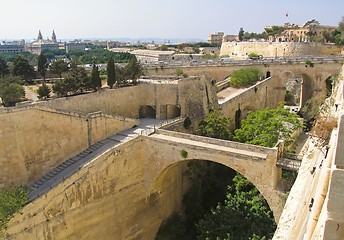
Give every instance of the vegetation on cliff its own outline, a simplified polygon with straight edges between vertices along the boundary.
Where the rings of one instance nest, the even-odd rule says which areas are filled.
[[[13,216],[13,215],[21,210],[23,206],[27,204],[29,201],[28,195],[29,191],[30,190],[26,187],[11,187],[13,188],[0,189],[0,231],[6,230],[6,226],[9,221]]]

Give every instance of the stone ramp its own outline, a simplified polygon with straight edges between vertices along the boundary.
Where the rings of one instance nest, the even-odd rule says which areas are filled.
[[[105,151],[115,146],[121,142],[117,141],[110,138],[107,138],[96,143],[92,145],[88,148],[82,152],[69,159],[53,169],[53,170],[35,182],[29,187],[32,192],[28,196],[31,201],[35,199],[44,194],[57,185],[75,173],[90,161],[98,156]]]
[[[126,130],[115,135],[111,136],[92,145],[86,149],[82,152],[70,158],[36,181],[31,185],[29,187],[31,191],[28,196],[31,201],[32,201],[44,194],[75,173],[88,163],[109,149],[113,148],[117,145],[127,142],[131,140],[139,135],[148,135],[154,132],[155,128],[168,124],[176,120],[180,120],[177,118],[175,119],[162,120],[150,119],[140,119],[140,125],[134,128]]]

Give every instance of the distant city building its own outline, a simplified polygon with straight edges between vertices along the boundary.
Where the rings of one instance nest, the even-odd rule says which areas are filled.
[[[63,49],[65,48],[63,43],[59,43],[57,42],[55,32],[53,31],[51,40],[44,40],[42,35],[41,32],[42,31],[39,31],[37,39],[34,42],[26,44],[25,47],[25,51],[27,51],[33,54],[39,54],[43,51],[41,50],[50,49]]]
[[[18,54],[25,51],[25,42],[23,39],[22,41],[18,41],[4,42],[0,42],[0,53],[11,53]]]
[[[66,53],[68,53],[73,50],[85,50],[86,46],[86,44],[79,41],[74,41],[66,43],[64,45]]]
[[[286,29],[282,32],[279,34],[269,36],[268,40],[274,42],[274,41],[279,42],[306,42],[310,41],[310,31],[312,31],[314,36],[321,38],[326,42],[326,38],[325,35],[330,33],[336,29],[336,27],[335,26],[331,26],[315,25],[310,28],[309,26],[301,25],[291,25],[287,22],[284,26]],[[267,26],[266,28],[272,28],[271,26]]]
[[[223,38],[223,42],[227,42],[238,41],[239,40],[238,35],[224,35]]]
[[[223,40],[224,32],[215,32],[215,34],[211,34],[211,32],[208,36],[208,43],[213,43],[222,44]]]

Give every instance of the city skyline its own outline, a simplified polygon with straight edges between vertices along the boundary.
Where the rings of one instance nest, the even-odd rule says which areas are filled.
[[[0,39],[4,40],[25,39],[35,39],[40,29],[44,39],[50,38],[54,29],[58,39],[90,39],[94,38],[111,39],[121,38],[144,39],[150,38],[169,39],[194,39],[207,40],[208,33],[223,32],[227,34],[237,34],[242,26],[246,32],[263,32],[266,25],[282,25],[287,22],[298,24],[305,24],[308,20],[317,19],[323,25],[337,26],[344,15],[342,11],[344,4],[343,0],[335,0],[325,5],[323,1],[315,0],[310,3],[292,0],[287,2],[281,2],[264,0],[260,1],[249,0],[244,2],[239,2],[220,0],[163,1],[151,0],[142,1],[138,0],[115,1],[107,0],[99,0],[95,3],[89,0],[75,0],[71,1],[63,0],[58,1],[42,0],[27,1],[23,0],[7,1],[1,4],[0,15]]]

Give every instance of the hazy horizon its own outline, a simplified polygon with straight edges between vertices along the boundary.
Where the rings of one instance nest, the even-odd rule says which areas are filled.
[[[262,0],[261,1],[249,0],[242,2],[238,2],[231,0],[194,0],[184,1],[180,0],[168,1],[147,0],[143,1],[137,0],[128,0],[124,1],[114,0],[99,0],[95,2],[88,0],[61,0],[57,2],[49,0],[36,0],[31,1],[19,0],[15,1],[7,1],[1,4],[0,13],[0,39],[5,40],[35,39],[40,29],[44,39],[51,38],[53,29],[58,39],[119,39],[124,38],[137,39],[156,38],[165,40],[178,39],[192,39],[207,40],[208,33],[221,32],[228,34],[237,34],[242,26],[246,32],[263,32],[266,25],[282,25],[286,22],[297,24],[303,24],[312,19],[317,19],[321,25],[328,25],[337,26],[344,15],[344,0],[333,0],[331,3],[315,0],[310,3],[301,1],[291,0],[286,2]]]

